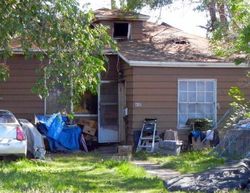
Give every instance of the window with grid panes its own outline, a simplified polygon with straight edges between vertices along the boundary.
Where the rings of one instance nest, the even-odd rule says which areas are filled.
[[[216,80],[210,79],[202,80],[204,79],[182,79],[178,81],[178,127],[180,128],[184,127],[186,123],[189,118],[207,118],[213,121],[213,124],[217,123],[216,122]]]

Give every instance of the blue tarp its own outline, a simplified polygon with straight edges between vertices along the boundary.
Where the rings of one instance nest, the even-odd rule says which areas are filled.
[[[36,116],[37,128],[38,126],[39,131],[47,137],[51,151],[61,151],[76,150],[80,150],[80,146],[79,141],[80,143],[81,128],[76,125],[67,125],[66,123],[67,119],[59,113],[55,114],[54,114],[49,117],[40,115]]]

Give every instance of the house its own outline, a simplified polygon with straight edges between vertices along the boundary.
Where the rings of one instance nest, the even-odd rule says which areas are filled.
[[[83,95],[81,105],[74,109],[77,119],[90,119],[98,121],[98,143],[104,143],[119,142],[123,144],[132,144],[137,131],[141,129],[143,120],[147,118],[158,118],[158,130],[173,129],[182,130],[188,118],[198,118],[203,117],[211,119],[215,125],[227,110],[231,100],[227,93],[231,86],[238,86],[250,94],[246,88],[247,82],[246,74],[249,69],[247,65],[243,64],[237,66],[233,63],[216,57],[210,52],[208,41],[203,38],[186,33],[165,23],[158,25],[146,21],[150,18],[146,15],[131,13],[124,13],[119,10],[100,9],[95,12],[95,18],[94,25],[99,23],[109,26],[109,32],[112,37],[117,40],[119,49],[118,53],[107,49],[106,53],[109,62],[106,64],[107,72],[101,74],[101,81],[97,97],[88,92]],[[7,61],[11,71],[11,78],[5,83],[0,83],[0,107],[11,110],[19,117],[32,119],[35,114],[49,114],[55,112],[61,108],[56,99],[57,93],[52,93],[45,101],[31,93],[30,89],[35,82],[35,70],[42,64],[35,60],[25,60],[16,47],[16,55]]]

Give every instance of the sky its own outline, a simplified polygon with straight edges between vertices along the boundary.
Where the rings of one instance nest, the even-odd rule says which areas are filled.
[[[146,7],[141,10],[142,15],[143,14],[150,15],[150,21],[154,22],[158,21],[159,23],[164,22],[169,24],[186,32],[204,37],[206,36],[206,32],[205,29],[200,28],[199,26],[205,26],[207,21],[207,14],[208,13],[195,11],[195,5],[194,5],[189,2],[181,0],[176,0],[175,3],[170,6],[165,6],[167,7],[162,8],[161,15],[160,16],[160,11],[160,10],[153,11]],[[89,8],[91,8],[94,10],[105,7],[110,9],[111,5],[110,4],[111,0],[77,0],[79,1],[81,5],[88,3],[89,3]],[[159,14],[160,18],[159,20]]]

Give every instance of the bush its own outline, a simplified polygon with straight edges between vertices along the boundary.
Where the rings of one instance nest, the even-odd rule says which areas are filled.
[[[195,130],[204,131],[208,130],[212,128],[212,121],[208,119],[204,118],[195,118],[191,119],[188,119],[187,123],[185,124],[188,126],[193,129],[194,128]]]

